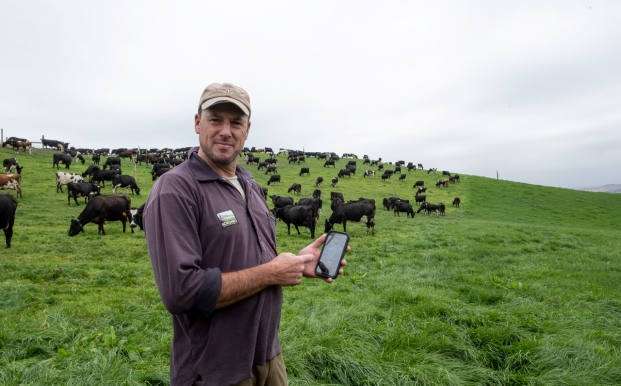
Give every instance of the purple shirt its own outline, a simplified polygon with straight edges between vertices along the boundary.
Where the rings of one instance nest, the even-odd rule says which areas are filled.
[[[172,314],[173,334],[170,369],[171,385],[230,385],[251,377],[252,365],[261,365],[281,352],[278,334],[282,302],[282,287],[271,286],[256,294],[224,308],[214,309],[221,290],[221,272],[232,272],[256,266],[270,261],[277,255],[275,241],[275,221],[269,210],[259,186],[249,172],[238,166],[236,173],[246,196],[246,201],[229,181],[215,173],[199,156],[197,147],[190,149],[188,160],[160,177],[152,189],[144,210],[144,228],[158,291],[167,310]]]

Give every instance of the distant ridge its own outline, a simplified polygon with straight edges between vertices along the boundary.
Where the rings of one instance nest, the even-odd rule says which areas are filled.
[[[621,184],[609,184],[598,187],[576,188],[576,190],[580,190],[594,192],[616,193],[621,193]]]

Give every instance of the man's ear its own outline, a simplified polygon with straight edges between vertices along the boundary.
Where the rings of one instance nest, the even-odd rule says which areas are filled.
[[[249,120],[248,125],[246,132],[246,139],[248,138],[251,125],[251,123]]]
[[[198,114],[195,114],[195,133],[198,134],[200,133],[200,125],[199,127],[201,116],[200,118],[200,114],[196,113]]]

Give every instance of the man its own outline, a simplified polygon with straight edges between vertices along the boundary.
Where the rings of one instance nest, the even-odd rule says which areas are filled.
[[[277,254],[275,242],[275,220],[266,204],[260,187],[249,172],[237,165],[238,156],[249,134],[251,112],[249,96],[244,90],[229,83],[209,85],[202,94],[194,123],[200,146],[190,149],[187,161],[163,175],[154,186],[144,209],[144,228],[157,286],[164,305],[172,315],[173,329],[170,370],[171,385],[286,385],[287,381],[278,334],[282,302],[282,286],[299,285],[302,276],[316,277],[314,271],[325,235],[303,249],[297,255],[290,253]]]

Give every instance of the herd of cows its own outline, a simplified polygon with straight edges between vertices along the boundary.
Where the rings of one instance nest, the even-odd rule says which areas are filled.
[[[132,166],[144,163],[151,168],[152,181],[186,160],[189,148],[171,149],[76,149],[61,141],[45,140],[44,147],[50,147],[61,152],[52,154],[52,167],[56,169],[56,192],[63,192],[63,185],[67,188],[69,206],[72,200],[79,206],[78,199],[84,199],[85,207],[78,217],[71,220],[68,236],[74,236],[81,232],[88,223],[98,224],[98,234],[105,235],[104,225],[105,221],[121,221],[124,233],[128,221],[133,234],[136,227],[142,228],[142,207],[131,207],[131,199],[125,194],[116,194],[116,189],[124,187],[133,194],[140,195],[140,190],[134,177],[122,173],[122,161],[125,157]],[[273,205],[272,214],[287,225],[289,235],[292,224],[300,235],[299,226],[309,228],[311,238],[315,238],[315,231],[323,205],[320,188],[324,182],[322,177],[317,177],[312,197],[301,198],[296,202],[292,196],[268,195],[268,187],[262,188],[266,200],[270,199]],[[335,168],[342,158],[358,158],[352,154],[345,154],[341,157],[333,153],[306,152],[282,149],[276,154],[269,148],[260,149],[244,148],[239,162],[247,168],[256,165],[258,170],[265,170],[265,175],[270,174],[267,186],[281,182],[281,176],[278,172],[278,160],[283,163],[286,156],[287,165],[305,163],[308,157],[324,161],[324,168]],[[332,191],[330,195],[331,216],[324,221],[324,231],[328,232],[336,224],[342,224],[345,233],[348,221],[365,223],[367,228],[365,235],[375,234],[375,216],[377,207],[374,199],[367,198],[345,201],[342,193]],[[444,203],[433,204],[428,202],[424,180],[414,182],[413,188],[417,189],[414,202],[420,207],[415,211],[409,200],[396,197],[384,198],[382,203],[385,210],[392,210],[395,216],[405,213],[409,218],[422,211],[428,214],[435,213],[439,216],[445,214]],[[367,169],[362,173],[364,178],[373,178],[381,172],[381,181],[385,182],[398,174],[401,181],[405,179],[402,169],[412,170],[423,169],[422,164],[405,163],[405,161],[383,164],[380,159],[372,160],[365,155],[362,159],[362,165],[376,166],[377,170]],[[5,232],[6,248],[10,248],[18,200],[10,194],[0,194],[0,226]],[[7,158],[2,162],[6,174],[0,176],[0,189],[14,189],[18,198],[23,196],[20,185],[22,169],[16,158]],[[348,160],[345,166],[329,182],[333,188],[345,177],[351,179],[356,174],[357,160]],[[32,144],[24,139],[12,137],[2,143],[2,148],[12,146],[15,152],[32,152]],[[443,170],[442,175],[449,178],[437,180],[436,187],[441,188],[460,181],[460,177]],[[72,164],[87,166],[83,173],[73,173],[69,171]],[[302,186],[296,182],[286,192],[300,195]],[[112,194],[100,194],[107,180],[112,187]],[[310,176],[310,167],[301,167],[299,176]],[[456,196],[452,205],[459,207],[461,200]],[[426,173],[436,173],[437,169],[431,168]],[[64,165],[65,171],[59,171],[60,165]],[[89,166],[84,165],[90,157]],[[107,158],[100,164],[102,156]]]

